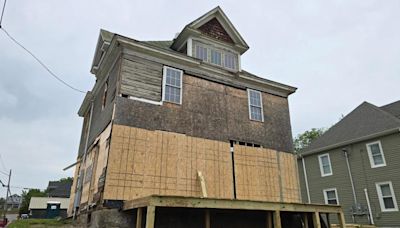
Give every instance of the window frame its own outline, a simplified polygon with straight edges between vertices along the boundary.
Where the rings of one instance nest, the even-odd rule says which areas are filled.
[[[395,212],[399,211],[396,198],[392,183],[391,181],[384,181],[386,182],[381,182],[375,183],[378,197],[380,206],[382,212]],[[391,193],[391,197],[393,201],[394,207],[395,208],[386,209],[385,206],[383,198],[381,186],[383,185],[387,185],[388,183]]]
[[[260,91],[248,88],[247,91],[248,99],[248,103],[249,119],[253,121],[262,122],[264,122],[264,116],[263,107],[262,92]],[[260,96],[260,107],[256,106],[251,104],[250,94],[251,92],[255,92],[259,94]],[[254,107],[261,108],[261,120],[255,119],[252,118],[251,112],[251,108],[252,106]]]
[[[338,188],[329,188],[327,189],[323,189],[323,192],[325,204],[330,205],[340,205],[339,200],[337,189]],[[328,196],[327,192],[331,192],[329,191],[333,191],[335,192],[335,196],[336,204],[329,204],[328,199],[329,201]]]
[[[203,45],[197,43],[196,42],[194,46],[195,46],[194,50],[195,49],[194,57],[198,59],[203,61],[204,62],[208,62],[209,60],[209,56],[208,56],[211,51],[211,50],[209,51],[209,48]],[[198,55],[198,51],[197,48],[201,48],[205,49],[206,53],[205,57],[207,58],[203,59],[202,59],[197,56]]]
[[[382,146],[380,140],[372,142],[366,144],[367,151],[370,162],[371,168],[375,168],[384,167],[386,166],[386,162]],[[370,146],[375,144],[378,144],[380,151],[380,153],[382,157],[383,163],[381,164],[376,165],[374,160]]]
[[[169,103],[181,105],[182,103],[182,99],[183,81],[183,70],[182,70],[175,68],[167,66],[164,66],[163,68],[163,72],[162,89],[162,102],[167,102]],[[177,103],[173,101],[165,100],[166,86],[167,86],[166,81],[167,73],[167,69],[172,69],[170,70],[178,71],[180,74],[180,96],[179,103]],[[167,85],[172,87],[174,86],[172,85]]]
[[[321,177],[324,177],[333,175],[333,170],[331,161],[329,153],[324,153],[326,154],[322,154],[318,156],[319,164],[320,169]],[[329,157],[328,158],[330,169],[330,173],[324,173],[324,171],[323,167],[322,160],[321,158],[325,156]]]

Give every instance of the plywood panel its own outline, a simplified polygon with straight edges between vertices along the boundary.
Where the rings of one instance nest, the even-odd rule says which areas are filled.
[[[207,186],[208,196],[218,198],[233,198],[233,183],[229,144],[210,140],[186,136],[182,134],[160,131],[151,131],[143,129],[118,125],[114,125],[112,132],[111,141],[106,179],[106,185],[104,191],[104,199],[126,200],[130,200],[154,194],[188,196],[202,197],[201,192],[200,183],[197,176],[197,170],[202,172]]]

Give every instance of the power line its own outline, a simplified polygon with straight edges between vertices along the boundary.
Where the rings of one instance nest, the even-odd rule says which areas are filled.
[[[70,88],[75,91],[82,93],[86,93],[85,92],[79,89],[78,89],[71,85],[66,82],[49,69],[44,63],[29,50],[24,46],[8,33],[5,29],[1,27],[0,29],[16,44],[19,46],[35,59],[47,72],[57,80],[66,86]]]
[[[1,24],[2,22],[5,9],[7,0],[4,0],[4,3],[1,15],[0,20],[0,27],[1,29]]]

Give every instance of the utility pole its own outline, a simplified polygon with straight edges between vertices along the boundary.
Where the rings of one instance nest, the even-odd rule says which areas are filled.
[[[8,184],[6,185],[3,184],[3,187],[7,187],[6,196],[4,203],[3,209],[4,211],[3,221],[5,221],[6,217],[7,207],[7,201],[10,190],[10,186],[11,172],[12,174],[11,168],[8,176]]]

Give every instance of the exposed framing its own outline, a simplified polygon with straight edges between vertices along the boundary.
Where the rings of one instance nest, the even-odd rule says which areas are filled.
[[[386,181],[384,182],[380,182],[376,183],[376,185],[377,193],[380,205],[381,211],[384,212],[395,212],[399,211],[395,194],[392,183],[391,181]],[[391,196],[394,204],[394,208],[390,209],[386,209],[384,204],[383,197],[381,189],[381,185],[385,185],[388,184],[391,192]]]
[[[328,200],[328,196],[327,192],[334,191],[335,193],[335,199],[337,203],[336,205],[337,205],[341,204],[339,203],[339,199],[338,195],[337,190],[336,188],[330,188],[328,189],[323,189],[323,192],[325,204],[327,204],[331,205],[333,204],[329,204]]]
[[[253,121],[264,122],[264,117],[263,106],[262,93],[259,91],[247,88],[249,89],[247,89],[248,101],[248,107],[249,115],[249,119]],[[259,94],[260,95],[260,99],[261,107],[259,107],[257,108],[261,108],[261,121],[259,120],[253,119],[251,115],[251,106],[258,107],[253,105],[251,105],[250,100],[250,92],[254,92]]]
[[[380,140],[372,142],[371,143],[367,143],[366,146],[368,154],[369,160],[370,160],[371,168],[375,168],[382,167],[386,166],[386,162],[384,154]],[[373,144],[378,144],[379,146],[380,152],[382,157],[383,163],[381,164],[376,165],[373,158],[371,149],[370,148],[371,145],[375,145]]]
[[[183,81],[183,71],[179,69],[167,66],[164,66],[163,68],[163,72],[162,89],[162,102],[166,102],[170,103],[177,104],[181,105],[182,103],[182,99]],[[172,70],[180,72],[180,96],[179,103],[174,102],[165,100],[166,84],[167,69],[172,69]]]
[[[333,175],[333,171],[332,164],[331,162],[329,153],[324,153],[326,154],[322,154],[318,156],[319,165],[321,176],[322,177],[329,176]],[[329,157],[328,158],[330,170],[330,173],[324,173],[322,161],[322,157],[324,157],[325,156]]]

